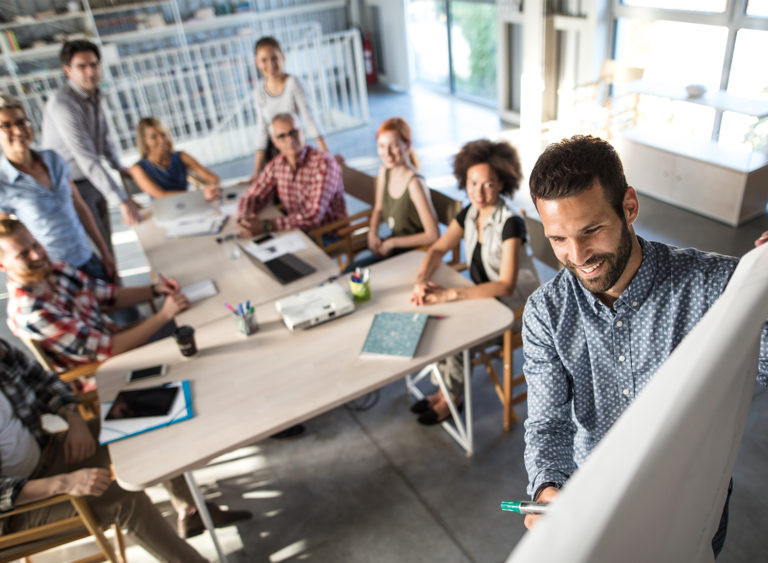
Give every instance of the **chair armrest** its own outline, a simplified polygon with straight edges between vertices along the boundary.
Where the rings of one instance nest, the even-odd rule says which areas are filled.
[[[71,383],[82,377],[86,377],[94,374],[100,365],[100,362],[91,362],[68,370],[58,375],[61,380],[67,383]]]
[[[312,230],[307,233],[318,245],[322,246],[322,235],[329,233],[336,232],[346,227],[351,227],[353,222],[362,219],[371,217],[372,209],[368,209],[358,213],[318,227]],[[360,227],[357,225],[352,231]]]
[[[69,502],[73,498],[72,495],[66,494],[59,494],[46,498],[16,506],[13,510],[0,514],[0,519],[22,514],[26,512],[65,502]]]

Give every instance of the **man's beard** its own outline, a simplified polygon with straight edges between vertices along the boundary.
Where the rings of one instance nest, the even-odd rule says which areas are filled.
[[[38,267],[31,268],[22,274],[15,276],[22,281],[26,283],[35,283],[43,281],[49,276],[52,271],[52,267],[50,262],[46,260],[45,262]]]
[[[622,220],[622,232],[617,253],[593,255],[586,263],[581,265],[582,268],[593,264],[603,263],[604,270],[603,274],[596,278],[583,279],[582,273],[576,265],[569,261],[562,265],[575,275],[587,290],[595,294],[605,293],[616,284],[623,273],[631,256],[633,240],[626,222]]]

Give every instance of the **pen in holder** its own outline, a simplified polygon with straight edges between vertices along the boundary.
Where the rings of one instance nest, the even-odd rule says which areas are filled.
[[[355,301],[363,302],[369,300],[371,297],[370,284],[370,270],[367,268],[356,268],[349,281],[349,287]]]
[[[242,303],[238,304],[237,311],[228,303],[225,303],[226,308],[235,315],[237,331],[246,336],[253,334],[259,330],[259,326],[255,316],[254,309],[250,304],[250,301],[247,301],[244,306]]]

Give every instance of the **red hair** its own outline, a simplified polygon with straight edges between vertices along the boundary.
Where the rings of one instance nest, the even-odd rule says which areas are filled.
[[[412,148],[411,141],[411,130],[409,125],[402,117],[393,117],[383,122],[378,129],[376,135],[377,140],[382,133],[391,131],[396,133],[402,142],[403,142],[409,146],[408,155],[413,166],[418,169],[419,167],[419,162]]]

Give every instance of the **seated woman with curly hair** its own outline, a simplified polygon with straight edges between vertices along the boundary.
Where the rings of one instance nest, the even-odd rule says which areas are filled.
[[[418,306],[466,299],[497,298],[512,309],[522,306],[540,282],[530,259],[523,248],[527,238],[524,220],[507,207],[502,195],[510,196],[517,190],[522,173],[517,151],[507,143],[478,140],[466,144],[454,158],[453,167],[460,189],[466,189],[470,202],[459,214],[446,231],[429,249],[418,272],[411,299]],[[441,262],[443,255],[455,246],[463,237],[470,275],[475,286],[446,288],[429,280]],[[436,424],[446,419],[450,413],[446,397],[439,391],[413,405],[411,411],[420,415],[418,421],[427,425]],[[463,372],[461,354],[442,361],[439,366],[453,403],[460,406],[463,394]]]

